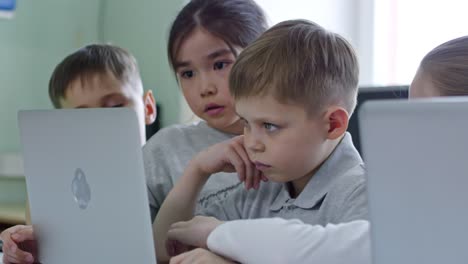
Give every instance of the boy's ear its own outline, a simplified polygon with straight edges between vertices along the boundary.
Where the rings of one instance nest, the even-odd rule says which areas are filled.
[[[157,116],[157,112],[156,103],[153,94],[151,90],[148,90],[143,96],[144,107],[145,111],[145,121],[146,125],[148,125],[152,124],[155,120]]]
[[[327,111],[325,116],[327,125],[327,138],[331,140],[334,140],[340,138],[346,131],[348,127],[349,119],[349,114],[344,108],[336,106],[332,107]]]

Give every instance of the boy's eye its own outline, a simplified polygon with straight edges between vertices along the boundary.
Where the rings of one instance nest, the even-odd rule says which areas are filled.
[[[270,132],[273,132],[279,129],[279,127],[273,124],[269,123],[264,123],[263,125],[266,130]]]
[[[125,107],[126,105],[126,103],[124,102],[104,102],[102,105],[102,107],[109,108],[118,108]]]
[[[129,102],[124,98],[121,98],[121,96],[113,96],[113,98],[108,99],[104,100],[101,104],[101,107],[110,108],[118,108],[125,107],[127,106]]]
[[[186,71],[181,72],[180,76],[183,78],[188,79],[193,77],[194,76],[194,72],[190,70]]]
[[[213,66],[213,69],[216,70],[221,70],[225,68],[228,64],[228,62],[215,62]]]

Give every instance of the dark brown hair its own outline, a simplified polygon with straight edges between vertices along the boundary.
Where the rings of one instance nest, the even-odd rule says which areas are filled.
[[[258,37],[262,33],[266,30],[267,26],[265,15],[260,7],[253,0],[192,0],[180,11],[173,23],[170,30],[168,44],[167,48],[169,61],[174,71],[174,67],[177,54],[182,43],[190,34],[195,28],[200,27],[217,37],[225,41],[235,56],[237,56],[234,46],[244,48]]]
[[[337,34],[328,31],[317,24],[306,20],[290,20],[277,24],[267,31],[249,46],[240,54],[231,71],[229,85],[231,93],[236,100],[244,97],[255,96],[273,95],[280,103],[297,103],[304,107],[308,114],[313,114],[331,104],[336,104],[345,108],[352,115],[356,102],[359,71],[358,60],[352,47],[344,38]]]
[[[421,71],[429,76],[434,86],[442,96],[461,96],[468,95],[468,36],[464,36],[444,43],[438,46],[428,53],[423,59],[420,65]]]
[[[66,57],[63,61],[58,64],[54,70],[49,82],[49,96],[55,108],[61,108],[60,99],[64,98],[64,96],[70,84],[78,78],[87,78],[96,74],[113,74],[119,81],[132,83],[141,82],[140,76],[136,60],[129,52],[117,46],[102,44],[92,44],[84,47]]]

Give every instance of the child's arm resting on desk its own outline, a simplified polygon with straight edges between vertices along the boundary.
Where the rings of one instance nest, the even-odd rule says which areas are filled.
[[[195,264],[199,263],[208,264],[231,264],[236,263],[215,254],[205,249],[198,248],[191,251],[186,252],[170,259],[170,264]]]
[[[171,225],[177,222],[190,220],[193,217],[198,195],[211,174],[223,171],[226,172],[237,172],[241,181],[245,181],[246,188],[258,187],[258,183],[262,176],[249,159],[243,145],[243,136],[239,136],[230,140],[216,144],[199,153],[190,161],[181,178],[175,185],[164,201],[154,223],[153,229],[155,233],[154,237],[156,250],[159,261],[165,261],[169,260],[168,252],[166,251],[167,233]]]
[[[371,264],[370,251],[369,222],[361,220],[336,225],[332,224],[325,226],[305,224],[298,220],[286,220],[278,218],[269,218],[271,219],[239,220],[224,223],[215,228],[208,237],[207,242],[208,248],[215,253],[242,263],[315,263],[340,264],[345,258],[348,263]]]
[[[34,238],[34,234],[32,226],[18,225],[5,230],[0,234],[0,238],[3,242],[3,264],[18,263],[34,263],[34,256],[36,251],[36,247]]]
[[[207,249],[207,241],[210,234],[220,225],[224,222],[217,219],[213,217],[197,216],[189,221],[184,222],[180,222],[173,224],[168,232],[168,239],[175,241],[184,245]]]

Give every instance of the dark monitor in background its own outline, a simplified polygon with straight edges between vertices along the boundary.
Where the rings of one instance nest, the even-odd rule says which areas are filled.
[[[348,130],[351,134],[353,139],[353,142],[358,151],[362,154],[360,141],[360,137],[358,125],[358,112],[360,107],[365,101],[370,100],[395,99],[408,99],[408,90],[409,86],[382,86],[380,87],[360,87],[358,92],[357,105],[353,115],[352,116],[349,123]]]

